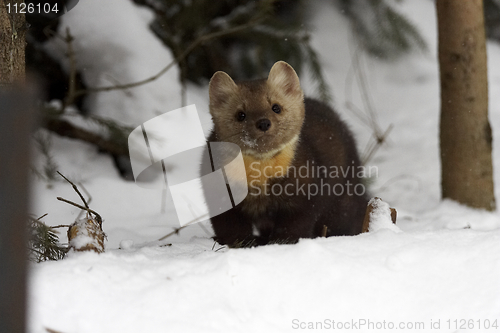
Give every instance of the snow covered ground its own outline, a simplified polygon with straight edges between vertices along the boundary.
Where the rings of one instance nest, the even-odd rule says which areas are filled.
[[[362,56],[371,94],[382,128],[394,124],[388,142],[369,163],[379,169],[371,191],[374,196],[380,196],[398,210],[398,225],[401,231],[382,228],[359,236],[304,240],[295,245],[274,245],[250,249],[227,249],[213,244],[209,225],[196,224],[161,242],[157,240],[179,225],[172,204],[168,201],[162,213],[162,191],[143,189],[120,179],[109,158],[85,143],[53,136],[52,151],[61,172],[76,182],[81,182],[92,195],[91,207],[104,217],[103,227],[108,237],[106,254],[72,253],[64,260],[31,265],[28,326],[31,333],[46,332],[46,328],[62,332],[282,332],[328,330],[366,332],[411,331],[428,332],[500,332],[500,216],[495,212],[476,211],[450,201],[440,202],[438,141],[439,87],[436,53],[436,24],[432,1],[406,0],[397,7],[417,24],[429,45],[429,52],[404,57],[396,62],[386,63]],[[171,60],[171,55],[146,28],[152,14],[123,0],[85,0],[63,17],[63,24],[71,27],[80,66],[92,86],[145,78],[160,70]],[[313,28],[313,45],[320,54],[326,76],[332,88],[336,107],[355,132],[360,150],[364,148],[371,134],[345,106],[347,101],[363,106],[358,89],[350,71],[354,47],[346,19],[325,2],[317,2]],[[98,115],[117,117],[134,127],[158,114],[178,108],[181,104],[176,69],[155,82],[130,91],[97,94],[89,103]],[[49,214],[43,220],[52,225],[72,223],[79,213],[78,209],[56,200],[57,195],[78,202],[78,197],[67,183],[57,182],[51,187],[34,177],[32,214]],[[489,44],[490,119],[493,130],[496,197],[500,196],[500,45]],[[210,128],[207,88],[188,87],[188,104],[196,103],[206,130]],[[62,56],[62,47],[56,43],[48,46],[56,56]],[[315,95],[306,77],[303,82],[306,93]]]

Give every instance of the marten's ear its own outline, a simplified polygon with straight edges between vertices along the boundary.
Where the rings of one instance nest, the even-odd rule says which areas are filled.
[[[209,91],[210,105],[216,107],[216,108],[227,103],[231,96],[233,96],[237,93],[238,87],[232,79],[227,73],[221,71],[217,71],[212,77],[209,84]]]
[[[274,89],[281,91],[287,96],[291,97],[302,96],[303,93],[300,84],[299,79],[294,69],[287,63],[283,61],[277,61],[273,66],[270,71],[268,78],[268,85]]]

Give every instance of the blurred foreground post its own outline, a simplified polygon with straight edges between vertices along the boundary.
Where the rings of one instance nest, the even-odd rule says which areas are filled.
[[[27,245],[26,236],[28,200],[29,139],[32,128],[34,113],[34,93],[29,88],[12,86],[8,88],[0,88],[0,332],[16,333],[25,331]]]
[[[26,237],[28,194],[28,173],[29,149],[28,144],[33,114],[31,102],[33,94],[27,93],[27,89],[14,86],[25,81],[25,38],[26,26],[24,14],[9,12],[7,8],[19,8],[24,0],[0,0],[0,332],[12,333],[25,332],[26,290]]]
[[[471,207],[495,210],[492,159],[492,135],[488,117],[488,90],[483,0],[458,1],[454,0],[436,0],[438,24],[438,48],[440,69],[441,95],[440,140],[442,181],[442,197],[452,199]]]

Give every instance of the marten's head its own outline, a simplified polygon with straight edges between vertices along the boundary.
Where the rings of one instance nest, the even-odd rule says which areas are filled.
[[[297,74],[291,66],[285,62],[279,61],[273,65],[267,79],[235,83],[229,75],[220,71],[214,74],[209,84],[210,110],[214,123],[214,128],[218,141],[231,142],[239,145],[244,154],[249,154],[259,158],[271,157],[288,145],[296,143],[305,117],[304,97]]]

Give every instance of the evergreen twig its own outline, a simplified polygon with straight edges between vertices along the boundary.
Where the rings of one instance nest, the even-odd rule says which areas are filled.
[[[317,54],[313,48],[307,43],[305,45],[306,59],[308,59],[308,63],[310,68],[313,79],[318,82],[317,85],[319,92],[319,97],[322,101],[327,103],[332,101],[332,97],[330,93],[331,90],[324,77],[322,73],[321,65],[318,58]]]
[[[69,248],[59,245],[59,238],[54,230],[54,227],[49,227],[40,220],[48,214],[44,214],[36,219],[28,216],[29,223],[30,236],[28,244],[28,249],[30,252],[29,259],[36,262],[40,262],[50,260],[58,260],[64,258]]]
[[[345,0],[341,0],[336,2],[340,7],[345,15],[351,22],[354,34],[365,51],[372,56],[386,60],[395,58],[414,49],[418,49],[423,51],[427,51],[427,44],[413,23],[395,9],[392,3],[386,0],[359,0],[355,1]]]

